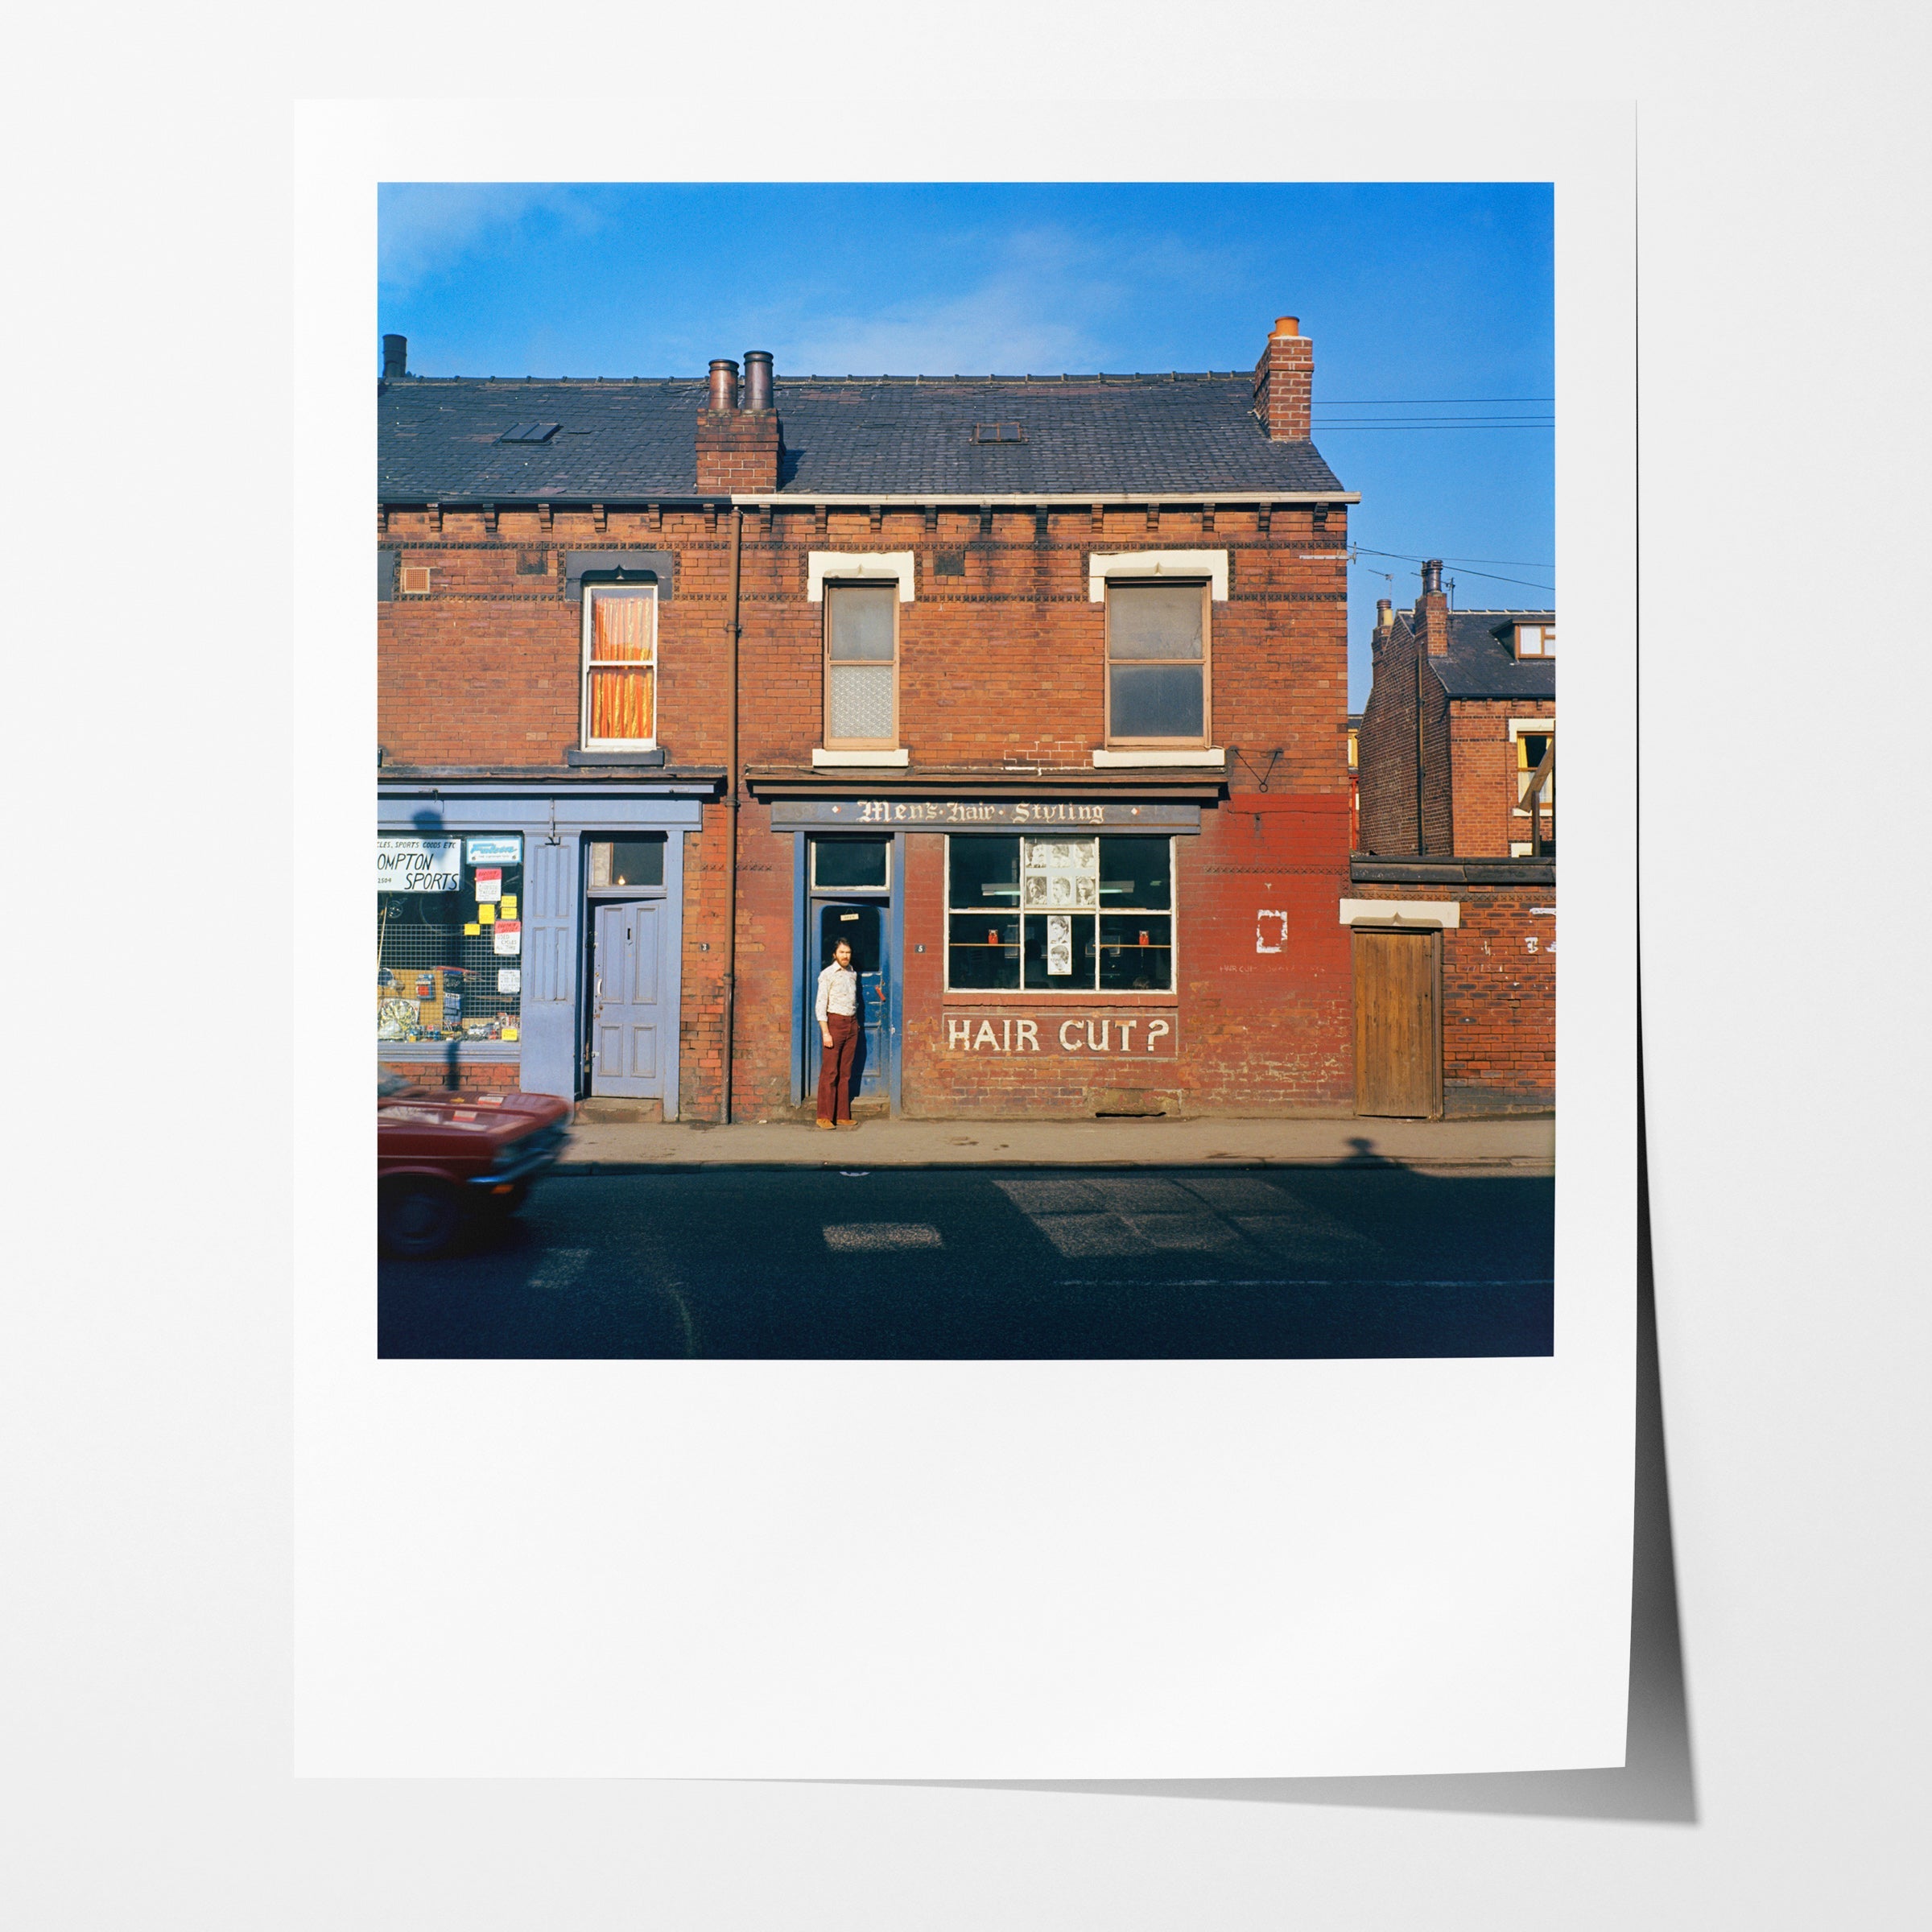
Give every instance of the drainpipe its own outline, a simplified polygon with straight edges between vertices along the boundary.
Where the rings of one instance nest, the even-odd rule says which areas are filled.
[[[740,603],[743,509],[733,506],[730,580],[727,814],[727,925],[724,942],[721,1124],[729,1124],[732,1117],[733,1074],[735,1010],[735,947],[739,811],[738,724]]]

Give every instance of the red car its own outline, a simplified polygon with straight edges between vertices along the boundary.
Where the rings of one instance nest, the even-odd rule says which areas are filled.
[[[532,1180],[556,1163],[567,1137],[570,1104],[560,1098],[516,1091],[468,1093],[417,1085],[385,1073],[378,1080],[378,1230],[382,1245],[392,1253],[418,1258],[441,1252],[476,1216],[511,1214],[522,1203]]]

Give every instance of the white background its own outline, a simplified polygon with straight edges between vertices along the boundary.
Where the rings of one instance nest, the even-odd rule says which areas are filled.
[[[1926,1269],[1907,1216],[1920,1194],[1926,1058],[1910,895],[1925,676],[1909,601],[1925,577],[1924,134],[1901,93],[1925,68],[1923,32],[1900,10],[1845,6],[1818,15],[1677,6],[1568,24],[1546,7],[1368,8],[1302,21],[1272,7],[1153,15],[980,12],[972,22],[851,11],[809,52],[747,9],[717,98],[817,134],[811,101],[858,81],[1115,100],[1145,92],[1351,93],[1362,154],[1416,97],[1458,100],[1488,122],[1534,99],[1638,100],[1642,269],[1646,1026],[1662,1395],[1689,1724],[1678,1710],[1653,1513],[1649,1579],[1664,1641],[1639,1655],[1641,1771],[1098,1792],[773,1784],[291,1780],[289,1080],[298,1021],[214,993],[210,947],[239,914],[228,856],[236,837],[288,849],[287,623],[290,94],[556,87],[529,123],[533,155],[573,89],[634,82],[640,114],[704,91],[700,21],[622,15],[621,60],[573,60],[597,20],[368,9],[306,42],[252,12],[90,16],[86,45],[15,43],[31,107],[13,122],[15,408],[8,489],[23,584],[10,626],[15,821],[51,832],[18,848],[14,897],[66,934],[99,930],[99,898],[69,897],[74,851],[106,852],[131,824],[168,824],[171,945],[118,983],[114,1051],[59,1020],[44,953],[10,949],[23,1164],[0,1405],[8,1493],[3,1906],[28,1926],[1892,1926],[1923,1918]],[[151,622],[105,645],[118,682],[75,679],[73,533],[102,529]]]

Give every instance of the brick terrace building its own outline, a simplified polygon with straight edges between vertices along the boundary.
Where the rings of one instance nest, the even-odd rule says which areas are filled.
[[[1352,786],[1346,755],[1346,492],[1309,440],[1312,347],[1291,318],[1275,325],[1253,373],[969,379],[776,378],[766,355],[713,363],[709,380],[547,381],[412,378],[392,337],[379,390],[379,1041],[388,1063],[457,1059],[464,1076],[703,1119],[783,1117],[810,1104],[818,1046],[807,1008],[820,963],[840,937],[855,940],[867,999],[861,1105],[934,1117],[1347,1109],[1353,1095],[1347,931]]]
[[[1373,683],[1359,730],[1360,837],[1352,866],[1358,1063],[1362,1111],[1396,1113],[1543,1109],[1554,1102],[1554,613],[1550,610],[1453,611],[1441,587],[1441,563],[1430,561],[1413,614],[1378,606]]]

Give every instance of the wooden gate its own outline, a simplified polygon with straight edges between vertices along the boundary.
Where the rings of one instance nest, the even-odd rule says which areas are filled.
[[[1357,927],[1352,932],[1356,1114],[1363,1116],[1435,1119],[1443,1117],[1441,1011],[1441,934],[1435,931],[1396,931]]]

